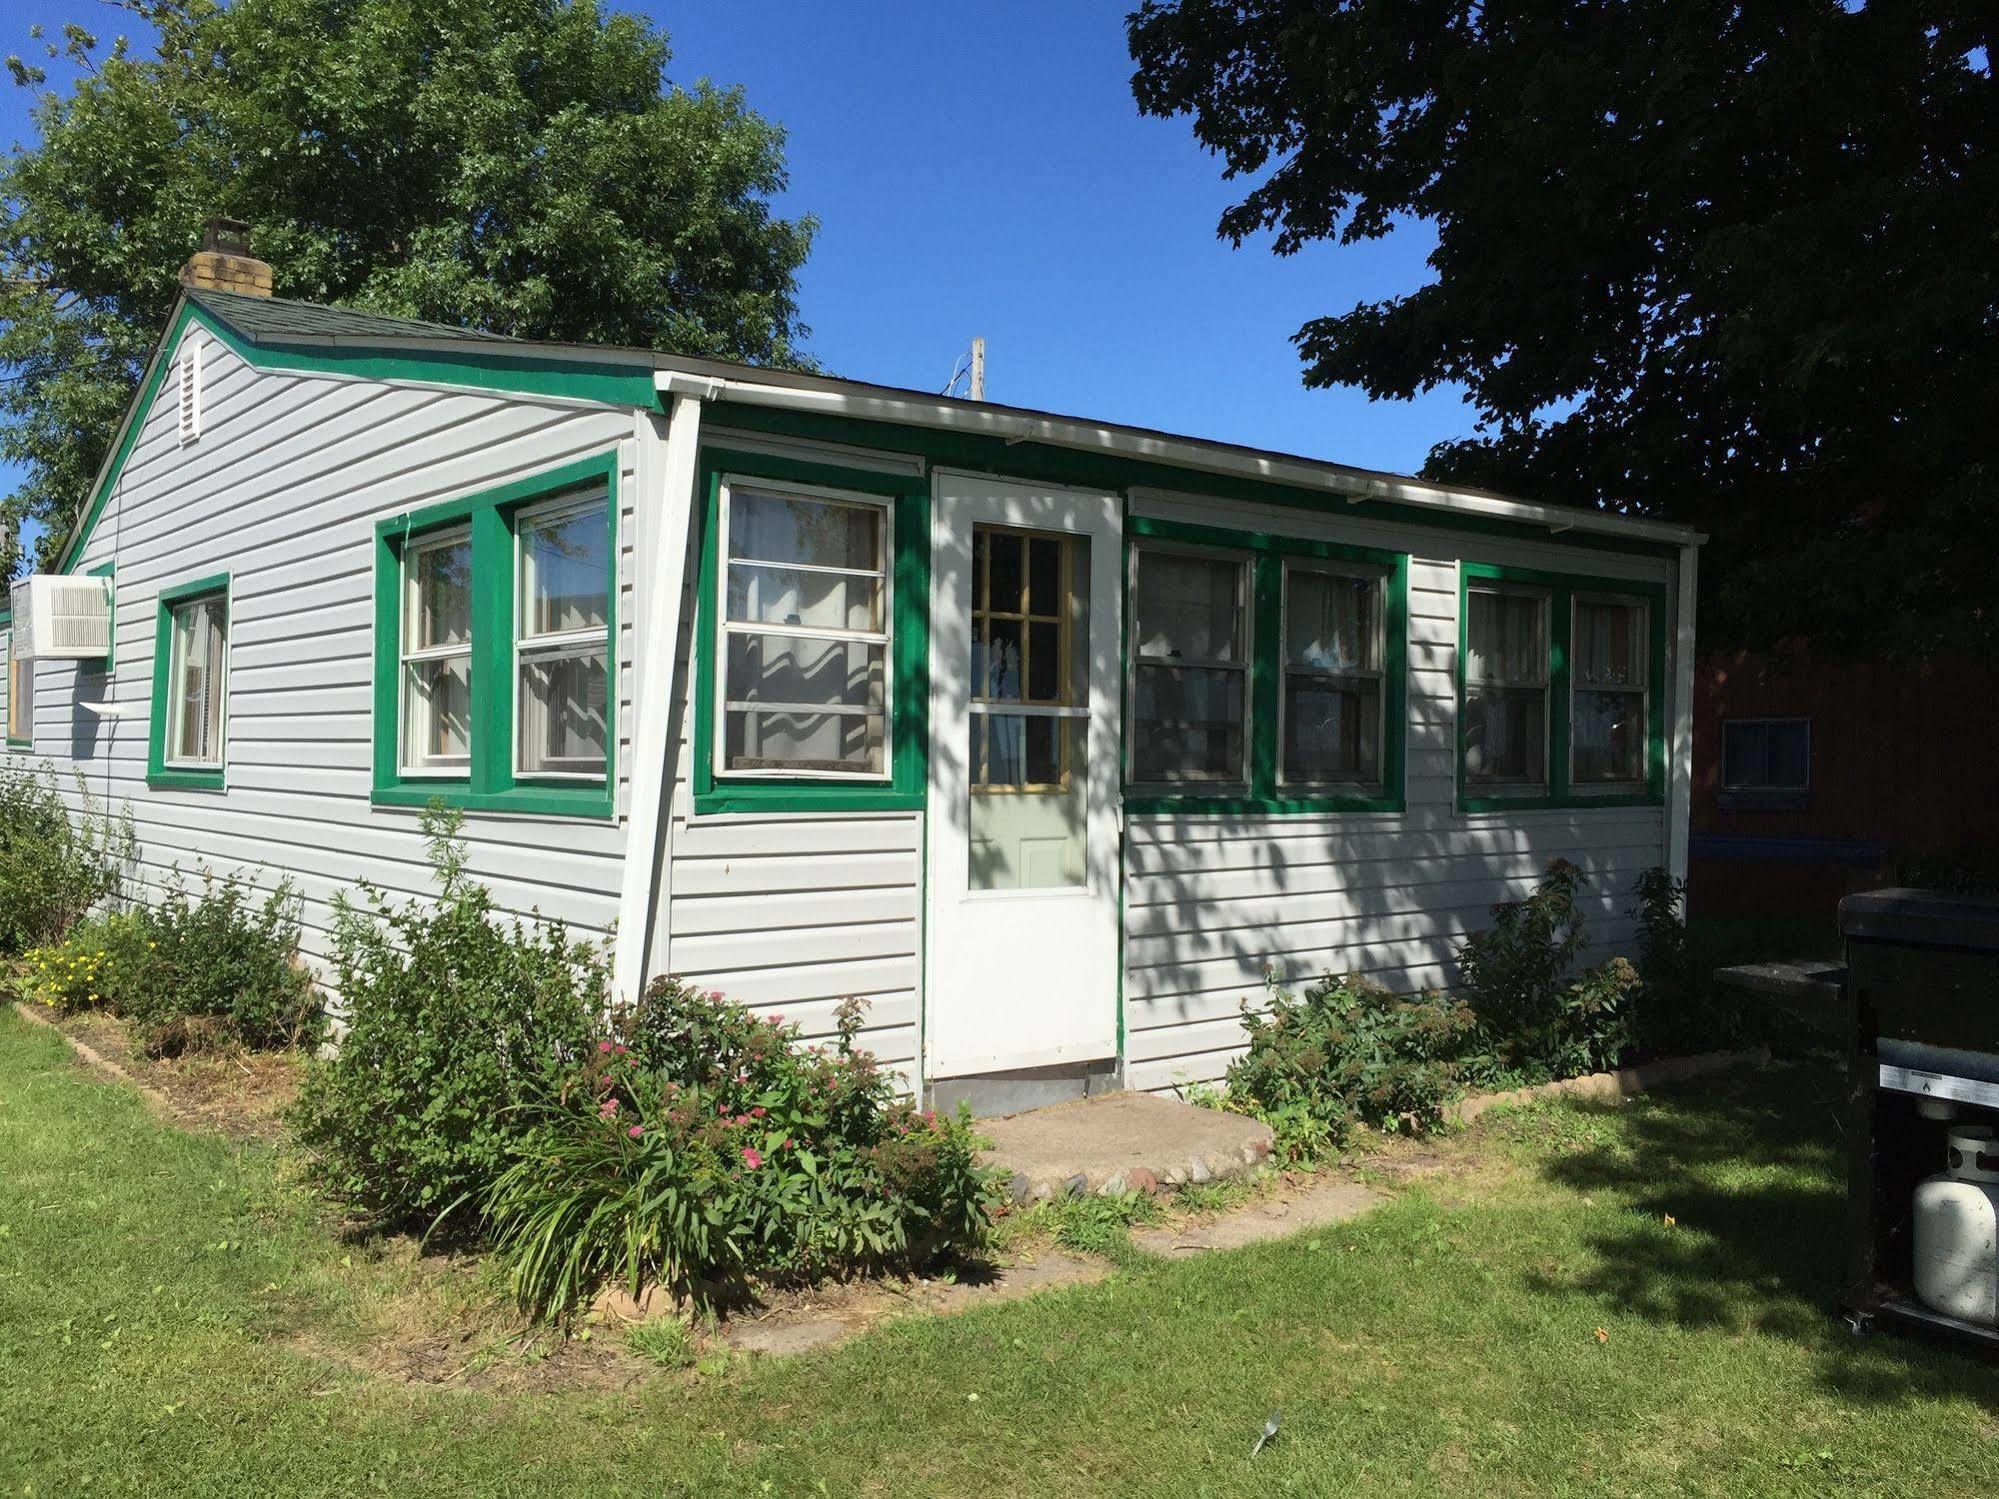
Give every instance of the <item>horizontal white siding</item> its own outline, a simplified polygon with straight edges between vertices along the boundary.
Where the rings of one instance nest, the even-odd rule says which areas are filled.
[[[1320,511],[1256,505],[1221,506],[1173,496],[1137,496],[1133,511],[1168,520],[1246,529],[1411,552],[1405,812],[1398,814],[1133,817],[1127,829],[1124,954],[1127,1081],[1151,1091],[1219,1078],[1242,1046],[1241,1003],[1262,1003],[1266,969],[1281,983],[1298,985],[1324,973],[1360,973],[1402,992],[1447,986],[1455,980],[1453,954],[1467,935],[1488,925],[1491,904],[1527,893],[1553,858],[1580,865],[1589,880],[1582,901],[1595,955],[1631,948],[1631,888],[1639,873],[1667,860],[1664,812],[1652,806],[1461,815],[1456,809],[1455,746],[1459,563],[1466,560],[1668,583],[1672,573],[1664,562],[1567,546],[1469,537],[1370,519],[1365,505]]]
[[[332,897],[364,878],[397,895],[432,891],[415,809],[372,807],[373,536],[378,519],[483,490],[615,448],[620,452],[619,806],[629,774],[635,447],[631,412],[422,387],[254,371],[196,328],[187,336],[203,340],[203,429],[197,442],[180,444],[171,387],[145,418],[130,462],[75,570],[116,560],[115,668],[111,674],[51,661],[37,669],[37,754],[66,774],[74,768],[101,803],[131,807],[139,840],[141,886],[152,889],[174,869],[244,870],[265,886],[288,876],[303,894],[306,955],[324,957]],[[164,587],[225,571],[232,579],[225,791],[152,789],[145,782],[157,597]],[[469,812],[464,821],[472,872],[491,887],[502,910],[557,918],[581,935],[606,935],[616,915],[625,830],[620,823]],[[123,715],[99,720],[80,705],[104,697]]]
[[[664,934],[656,930],[653,967],[722,993],[754,1010],[798,1022],[810,1044],[824,1044],[835,1035],[835,1012],[845,998],[861,1000],[865,1010],[857,1044],[873,1053],[911,1093],[920,1086],[920,1014],[922,983],[922,818],[912,813],[694,816],[690,778],[692,762],[692,582],[676,654],[680,719],[676,725]]]

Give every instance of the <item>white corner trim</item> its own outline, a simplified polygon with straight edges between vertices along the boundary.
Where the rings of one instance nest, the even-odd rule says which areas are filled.
[[[702,407],[699,396],[683,392],[674,397],[664,442],[658,436],[658,417],[646,412],[635,413],[638,447],[635,514],[647,553],[635,579],[641,589],[632,678],[637,699],[630,795],[614,965],[614,993],[620,1000],[637,1000],[653,970],[651,948],[655,925],[670,931],[670,883],[668,866],[661,858],[663,821],[672,774],[669,756],[681,596],[685,587]],[[664,947],[659,956],[662,971],[670,957]]]
[[[1686,879],[1689,862],[1694,698],[1696,670],[1696,634],[1698,546],[1686,545],[1679,551],[1673,661],[1673,708],[1667,747],[1667,869],[1674,878]]]

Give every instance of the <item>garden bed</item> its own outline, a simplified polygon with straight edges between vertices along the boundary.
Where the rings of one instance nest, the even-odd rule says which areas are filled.
[[[163,1120],[180,1128],[216,1131],[234,1138],[275,1142],[284,1136],[283,1115],[297,1096],[302,1066],[295,1053],[229,1048],[165,1058],[148,1057],[121,1020],[97,1012],[52,1015],[17,1002],[13,1008],[28,1021],[55,1029],[69,1041],[79,1060],[106,1077],[133,1085]]]

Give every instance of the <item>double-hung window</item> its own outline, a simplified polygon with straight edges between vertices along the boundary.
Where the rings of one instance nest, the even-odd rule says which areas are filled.
[[[1573,787],[1638,787],[1646,780],[1649,724],[1648,606],[1645,600],[1577,593],[1573,599],[1571,643],[1570,777]]]
[[[1480,583],[1466,588],[1464,768],[1467,786],[1490,790],[1546,790],[1550,704],[1550,596],[1546,591]]]
[[[518,603],[515,638],[517,687],[516,774],[525,777],[602,777],[609,734],[609,585],[611,566],[605,497],[601,494],[521,512],[516,516]]]
[[[606,817],[615,814],[613,763],[616,745],[617,458],[607,453],[484,492],[382,520],[377,527],[374,800],[389,805],[422,806],[434,797],[468,809]]]
[[[724,482],[721,495],[718,593],[720,608],[714,773],[719,777],[800,777],[884,781],[890,779],[889,746],[891,578],[889,541],[893,531],[893,500],[813,488],[739,480]]]
[[[1248,557],[1141,545],[1132,552],[1131,714],[1129,780],[1142,784],[1247,784],[1249,739],[1247,713],[1250,691],[1250,563]]]
[[[1286,558],[1283,577],[1283,668],[1278,783],[1285,787],[1337,785],[1377,786],[1381,780],[1383,725],[1384,591],[1382,574],[1357,572],[1313,560]]]
[[[1652,582],[1546,572],[1468,561],[1461,565],[1460,804],[1468,812],[1659,803],[1664,797],[1665,741],[1660,691],[1667,678],[1664,629],[1665,589]]]
[[[231,597],[228,577],[218,576],[163,588],[159,594],[149,738],[148,782],[157,787],[221,790],[223,786],[227,739]]]
[[[409,544],[403,554],[401,761],[405,775],[465,775],[471,755],[472,605],[472,549],[469,528],[454,528]]]

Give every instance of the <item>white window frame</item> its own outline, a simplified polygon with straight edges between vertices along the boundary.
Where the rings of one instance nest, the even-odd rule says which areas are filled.
[[[168,716],[162,734],[162,766],[170,770],[218,771],[225,768],[228,722],[228,683],[233,632],[233,612],[230,591],[223,589],[176,599],[167,605],[168,633],[167,693],[164,708]],[[215,684],[215,741],[212,760],[175,753],[175,742],[182,724],[182,682],[185,663],[180,619],[183,613],[203,607],[220,600],[223,617],[223,642],[221,668]]]
[[[1306,556],[1287,555],[1281,558],[1279,637],[1276,643],[1277,707],[1275,774],[1277,786],[1304,791],[1322,789],[1380,791],[1386,784],[1386,718],[1389,711],[1386,666],[1386,636],[1387,572],[1380,568]],[[1329,780],[1287,777],[1285,769],[1287,677],[1308,676],[1327,683],[1375,683],[1378,709],[1374,727],[1376,775],[1371,779]],[[1372,588],[1371,646],[1376,667],[1365,671],[1341,672],[1294,666],[1288,661],[1290,587],[1293,571],[1368,582]]]
[[[1812,737],[1812,719],[1805,715],[1761,715],[1757,716],[1721,718],[1719,726],[1720,791],[1741,796],[1775,795],[1780,796],[1806,796],[1811,791]],[[1744,785],[1727,781],[1727,734],[1731,728],[1741,726],[1774,726],[1802,724],[1805,737],[1805,774],[1803,783],[1795,786],[1760,785]]]
[[[1569,694],[1567,772],[1569,790],[1572,796],[1623,795],[1647,786],[1650,775],[1652,684],[1651,653],[1652,601],[1644,596],[1598,590],[1573,592],[1570,599],[1568,685]],[[1641,748],[1639,774],[1632,779],[1580,781],[1576,774],[1577,732],[1576,698],[1582,692],[1616,692],[1638,695]],[[1577,621],[1580,607],[1585,604],[1610,605],[1638,610],[1636,641],[1639,681],[1635,688],[1585,686],[1580,683],[1576,660]]]
[[[1254,665],[1257,651],[1254,554],[1246,550],[1146,538],[1131,543],[1127,576],[1129,661],[1126,684],[1125,718],[1131,730],[1125,736],[1124,781],[1141,794],[1162,791],[1170,793],[1192,788],[1203,793],[1248,789],[1255,760]],[[1233,775],[1183,774],[1139,780],[1136,775],[1136,736],[1142,725],[1136,706],[1140,667],[1240,671],[1242,686],[1241,762]],[[1238,607],[1241,624],[1241,660],[1234,662],[1144,655],[1138,647],[1140,569],[1145,554],[1182,556],[1234,565],[1237,576]]]
[[[411,764],[408,756],[411,721],[411,666],[418,662],[466,657],[468,693],[475,641],[474,624],[477,575],[468,578],[468,633],[464,644],[410,649],[416,612],[416,560],[426,551],[471,542],[470,523],[447,526],[412,537],[401,547],[398,608],[397,755],[400,776],[410,779],[461,780],[469,775],[472,757],[476,752],[477,721],[468,711],[468,742],[466,755],[428,764]]]
[[[527,526],[555,517],[599,509],[609,536],[611,495],[607,486],[601,485],[564,494],[514,511],[511,519],[513,555],[513,652],[509,719],[513,772],[517,781],[603,784],[606,778],[612,742],[617,733],[618,668],[612,635],[618,560],[615,547],[607,545],[605,620],[603,626],[531,636],[527,633],[527,571],[521,536]],[[606,665],[606,749],[604,759],[594,771],[528,770],[523,767],[520,725],[523,661],[528,656],[562,659],[590,654],[595,645],[601,645]]]
[[[6,679],[7,701],[4,734],[0,734],[6,745],[17,748],[31,745],[34,737],[33,660],[16,657],[9,629],[6,650]],[[26,732],[16,733],[17,718]],[[25,680],[27,689],[25,693],[19,691]]]
[[[720,480],[715,563],[713,683],[712,772],[717,782],[810,780],[885,785],[893,782],[895,745],[894,548],[896,514],[894,498],[801,483],[725,473]],[[799,767],[730,768],[727,763],[728,715],[732,710],[790,712],[866,718],[870,710],[846,705],[794,704],[729,699],[728,692],[729,640],[734,635],[810,638],[881,646],[883,664],[882,765],[880,771],[849,771]],[[733,622],[728,618],[729,546],[732,493],[738,487],[748,491],[874,511],[878,513],[877,539],[878,569],[867,570],[793,564],[761,564],[793,571],[835,573],[845,576],[878,576],[881,581],[881,630],[863,631],[834,627]]]
[[[1537,779],[1513,780],[1472,773],[1468,743],[1462,751],[1465,788],[1490,796],[1552,796],[1554,756],[1552,710],[1554,690],[1553,675],[1553,591],[1543,586],[1480,577],[1466,579],[1463,597],[1466,660],[1464,664],[1464,709],[1468,714],[1473,693],[1484,684],[1507,690],[1536,689],[1541,692],[1543,704],[1543,731],[1541,765]],[[1539,681],[1502,681],[1486,684],[1473,679],[1470,672],[1471,640],[1471,598],[1478,593],[1535,599],[1541,610],[1542,633]]]

